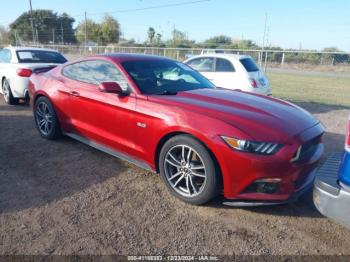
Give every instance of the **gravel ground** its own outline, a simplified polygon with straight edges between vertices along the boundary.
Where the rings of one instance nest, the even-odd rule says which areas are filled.
[[[350,231],[323,217],[314,209],[310,192],[294,204],[270,207],[250,208],[229,208],[221,205],[219,199],[203,207],[192,206],[178,201],[168,193],[159,176],[147,172],[127,163],[67,138],[52,142],[41,139],[35,128],[31,112],[27,106],[6,106],[1,98],[0,107],[0,254],[177,254],[181,255],[208,254],[214,255],[277,254],[350,254]],[[327,128],[325,137],[326,153],[342,150],[348,110],[345,108],[315,104],[300,104],[322,121]]]

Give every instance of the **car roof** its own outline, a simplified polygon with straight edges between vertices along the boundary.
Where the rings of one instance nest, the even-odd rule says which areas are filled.
[[[248,55],[229,54],[218,53],[206,53],[204,54],[191,56],[189,59],[191,59],[199,57],[209,57],[218,58],[235,59],[237,60],[245,58],[250,58],[250,56]]]
[[[57,50],[46,48],[29,47],[24,47],[20,46],[22,47],[16,46],[8,46],[3,48],[10,49],[15,51],[28,50],[26,51],[30,50],[41,51],[45,51],[58,52]]]
[[[109,58],[116,62],[123,63],[121,62],[132,61],[137,61],[152,60],[156,60],[160,61],[162,60],[173,61],[175,60],[166,57],[154,55],[141,54],[125,53],[108,53],[104,54],[90,57],[90,58]]]

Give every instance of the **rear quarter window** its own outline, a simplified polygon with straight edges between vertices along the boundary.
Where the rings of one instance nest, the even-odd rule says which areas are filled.
[[[62,71],[63,75],[71,79],[91,84],[98,85],[103,82],[115,82],[119,84],[125,91],[128,87],[127,81],[119,70],[112,64],[108,62],[101,60],[86,60],[88,61],[83,61],[68,65],[64,67]]]
[[[220,58],[217,58],[216,61],[216,72],[235,72],[235,70],[232,64],[229,60]]]
[[[241,64],[243,65],[247,72],[254,72],[259,71],[259,69],[257,65],[255,63],[251,58],[242,58],[244,59],[240,59]]]

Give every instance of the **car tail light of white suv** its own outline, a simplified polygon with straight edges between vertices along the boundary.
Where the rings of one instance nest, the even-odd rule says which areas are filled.
[[[256,80],[252,78],[250,78],[250,82],[252,87],[254,88],[258,88],[258,85]]]
[[[32,70],[31,69],[23,68],[18,68],[17,71],[16,70],[18,76],[25,77],[30,77],[32,73]]]

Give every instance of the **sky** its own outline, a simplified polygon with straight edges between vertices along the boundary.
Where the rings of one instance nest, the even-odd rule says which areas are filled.
[[[143,42],[147,36],[147,31],[150,26],[154,27],[156,31],[162,34],[164,39],[170,38],[173,28],[186,32],[189,38],[198,41],[202,41],[212,36],[224,34],[236,39],[250,39],[261,45],[263,40],[265,16],[267,13],[267,33],[268,43],[274,46],[297,49],[302,48],[320,50],[325,47],[335,46],[342,50],[350,52],[350,0],[291,0],[287,1],[279,0],[208,0],[144,0],[101,0],[97,1],[87,0],[32,0],[33,9],[50,9],[59,13],[66,12],[76,19],[75,27],[84,17],[84,12],[87,12],[87,17],[100,22],[104,13],[110,13],[120,22],[124,38],[133,38],[137,41]],[[0,25],[8,25],[13,21],[23,12],[28,11],[29,7],[29,0],[14,0],[8,1],[2,0],[1,7]],[[139,10],[134,10],[156,6],[174,4],[179,4],[178,6]],[[180,6],[180,4],[188,2],[197,2]]]

